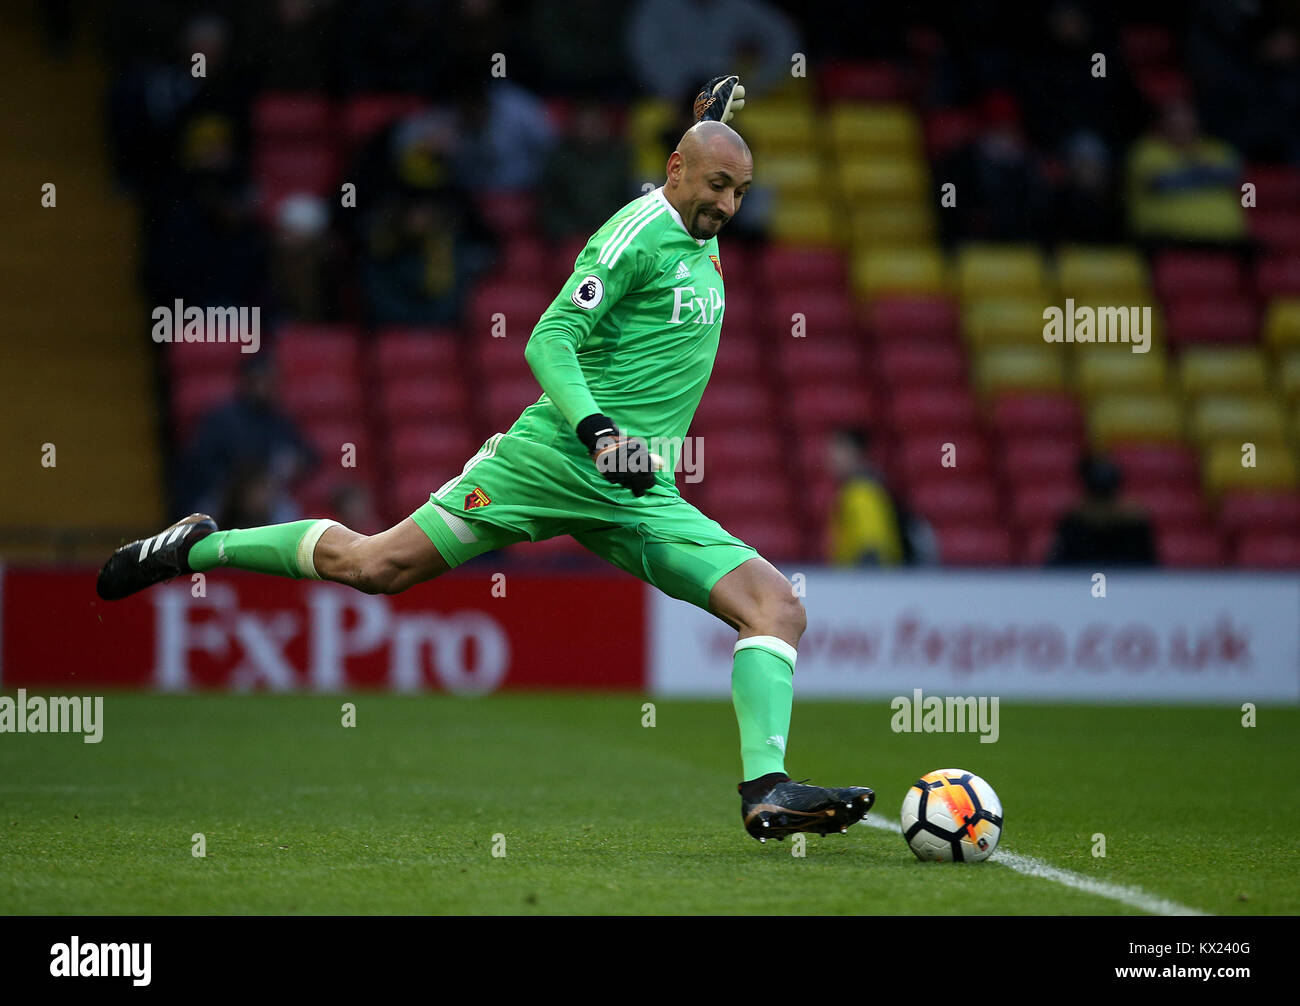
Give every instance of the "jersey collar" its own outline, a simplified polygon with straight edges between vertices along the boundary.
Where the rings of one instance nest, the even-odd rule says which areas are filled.
[[[663,185],[654,190],[653,195],[666,206],[670,215],[682,229],[686,233],[695,240],[698,246],[702,246],[706,244],[709,239],[696,239],[690,234],[678,212],[666,198],[663,192]]]

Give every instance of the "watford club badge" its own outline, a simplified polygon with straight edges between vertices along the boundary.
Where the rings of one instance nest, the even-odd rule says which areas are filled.
[[[718,273],[721,278],[725,280],[718,256],[710,255],[709,257]]]
[[[491,501],[485,492],[479,487],[475,487],[474,490],[465,497],[465,510],[473,509],[488,505]]]

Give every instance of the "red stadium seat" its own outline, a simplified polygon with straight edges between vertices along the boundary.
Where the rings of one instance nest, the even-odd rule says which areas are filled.
[[[415,422],[431,422],[450,419],[461,421],[468,420],[470,409],[469,387],[460,375],[445,372],[444,374],[406,377],[389,377],[379,387],[378,406],[380,415],[389,426]]]
[[[993,522],[1002,520],[998,495],[991,479],[954,473],[912,483],[906,495],[912,505],[933,523],[974,522]]]
[[[589,239],[588,235],[575,234],[556,243],[554,253],[550,256],[547,274],[558,295],[560,285],[572,275],[576,261]]]
[[[889,389],[910,385],[966,385],[967,371],[965,357],[961,347],[954,342],[932,339],[913,342],[899,340],[880,344],[870,367],[872,374],[882,387]]]
[[[255,149],[253,156],[254,177],[263,191],[263,203],[266,211],[270,213],[283,197],[296,192],[305,192],[323,197],[336,195],[335,186],[339,179],[340,162],[332,144],[324,141],[294,142],[288,146],[278,141]]]
[[[492,338],[496,314],[504,316],[506,339],[526,340],[542,314],[556,296],[556,291],[533,282],[523,281],[492,280],[479,284],[471,295],[466,316],[465,335],[472,343],[480,339]]]
[[[329,140],[333,131],[334,109],[326,96],[310,93],[267,93],[256,99],[252,111],[252,125],[254,134],[259,138]]]
[[[1265,301],[1280,297],[1300,297],[1300,254],[1286,256],[1281,255],[1261,260],[1255,268],[1255,288],[1259,297]]]
[[[1194,484],[1183,486],[1161,485],[1137,485],[1125,488],[1121,493],[1127,500],[1146,510],[1155,524],[1160,527],[1191,528],[1209,526],[1212,522],[1204,496]]]
[[[1212,568],[1224,565],[1225,551],[1221,537],[1211,528],[1185,528],[1174,526],[1170,527],[1157,527],[1155,534],[1157,555],[1160,565],[1175,568]]]
[[[948,474],[971,475],[985,477],[990,474],[992,459],[987,443],[981,434],[968,432],[955,435],[949,439],[940,434],[909,435],[901,438],[894,455],[894,467],[900,479],[908,485],[942,478]],[[955,468],[943,468],[944,443],[952,443]]]
[[[356,96],[348,100],[343,109],[342,119],[344,140],[351,147],[359,146],[377,132],[385,128],[395,120],[412,114],[426,105],[426,99],[414,94],[370,94]]]
[[[1076,401],[1070,396],[1032,393],[1001,395],[994,401],[991,414],[992,425],[1003,437],[1046,436],[1060,436],[1078,439],[1082,437],[1083,425],[1082,413]]]
[[[837,428],[870,427],[874,424],[877,414],[875,398],[871,391],[864,385],[831,383],[826,384],[804,383],[790,391],[787,401],[791,422],[805,435]]]
[[[856,338],[860,333],[853,301],[848,294],[827,290],[809,289],[775,295],[769,302],[765,315],[770,335],[783,342],[812,342]],[[797,337],[793,335],[801,315],[803,336]]]
[[[467,425],[427,422],[389,428],[386,439],[391,474],[395,477],[414,471],[440,478],[445,481],[461,469],[486,438],[475,439]]]
[[[978,428],[978,414],[974,398],[968,388],[950,388],[910,387],[898,389],[887,398],[885,414],[890,427],[900,436],[908,433],[938,432],[950,436]]]
[[[1200,472],[1198,456],[1194,450],[1186,446],[1173,444],[1130,444],[1116,446],[1109,451],[1109,457],[1123,470],[1125,489],[1145,485],[1181,485],[1191,487],[1200,487]]]
[[[786,383],[796,383],[808,380],[839,383],[862,382],[864,351],[862,345],[857,340],[842,338],[819,337],[803,339],[789,338],[777,343],[777,372]]]
[[[819,92],[823,100],[829,102],[857,101],[868,102],[894,102],[906,98],[906,79],[901,69],[893,63],[882,61],[865,62],[834,61],[827,64],[818,75]]]
[[[1238,296],[1202,300],[1187,298],[1169,303],[1167,310],[1167,339],[1171,347],[1205,343],[1244,344],[1258,341],[1258,315],[1254,306],[1247,298]]]
[[[828,291],[842,293],[847,292],[847,276],[844,256],[836,250],[773,245],[766,248],[759,260],[759,280],[767,290]]]
[[[1235,491],[1224,493],[1219,502],[1218,515],[1220,527],[1230,534],[1237,535],[1247,531],[1262,532],[1289,531],[1300,527],[1300,492],[1288,491]]]
[[[534,378],[521,376],[516,378],[504,378],[487,385],[486,407],[491,433],[504,431],[510,427],[526,407],[536,402],[541,397],[542,391]]]
[[[706,389],[696,415],[695,421],[701,429],[717,428],[747,424],[760,424],[770,422],[773,413],[770,395],[765,385],[746,382],[728,382],[712,381]]]
[[[341,415],[360,416],[363,409],[361,387],[354,373],[316,374],[296,379],[282,376],[279,382],[279,396],[286,411],[297,420],[304,421],[337,417]]]
[[[951,301],[943,298],[914,297],[910,298],[882,298],[873,302],[870,311],[871,327],[876,339],[883,343],[891,341],[910,342],[921,339],[944,339],[954,341],[958,339],[959,323],[957,309]]]
[[[737,470],[725,472],[710,469],[706,458],[704,486],[705,510],[721,522],[720,514],[730,517],[776,514],[789,514],[795,510],[786,478],[774,478],[771,471],[753,470]]]
[[[1027,436],[1005,438],[998,447],[1000,470],[1009,485],[1050,482],[1071,482],[1077,478],[1081,444],[1068,438],[1041,436]]]
[[[783,475],[786,461],[783,439],[773,430],[756,429],[747,426],[739,429],[705,430],[699,431],[700,445],[696,448],[706,476],[715,471],[729,472],[751,470],[763,472],[770,479],[774,471]]]
[[[509,238],[504,242],[499,259],[495,268],[495,275],[504,278],[508,278],[543,275],[546,271],[551,258],[552,250],[549,245],[537,237],[526,234],[519,234]]]
[[[1151,67],[1137,70],[1134,75],[1138,91],[1148,104],[1154,107],[1161,107],[1173,101],[1189,100],[1193,97],[1191,82],[1183,72],[1169,67]]]
[[[1257,208],[1263,207],[1296,210],[1300,210],[1300,169],[1282,165],[1251,165],[1242,177],[1255,184]]]
[[[1293,210],[1259,208],[1251,210],[1247,215],[1249,229],[1252,237],[1269,252],[1273,254],[1295,255],[1300,252],[1300,210]]]
[[[1157,295],[1164,301],[1178,300],[1190,295],[1199,299],[1222,296],[1229,297],[1239,293],[1243,287],[1242,267],[1236,256],[1230,253],[1173,251],[1165,251],[1156,256],[1153,268],[1153,282]]]
[[[946,523],[936,525],[934,530],[939,544],[940,560],[944,565],[961,566],[1003,566],[1012,564],[1016,559],[1012,535],[1007,529],[992,523]]]
[[[1026,528],[1055,525],[1066,512],[1079,502],[1081,495],[1080,489],[1073,481],[1063,481],[1010,486],[1009,490],[1011,503],[1011,511],[1017,523]]]
[[[742,293],[738,295],[729,286],[724,311],[724,318],[721,336],[723,340],[734,337],[752,339],[760,336],[759,314],[754,297]],[[765,311],[763,317],[767,319],[769,312]],[[785,336],[789,337],[788,327]]]
[[[709,514],[730,533],[753,547],[764,557],[779,564],[783,561],[809,558],[814,552],[813,543],[805,538],[802,519],[797,520],[790,516],[767,516],[760,514],[742,516],[734,520],[723,519],[728,515]]]
[[[492,379],[509,377],[514,378],[530,376],[532,372],[525,356],[525,350],[530,332],[507,326],[507,338],[495,338],[490,335],[480,335],[474,338],[471,344],[471,351],[480,374],[490,375]]]
[[[239,342],[221,343],[175,343],[163,345],[162,349],[168,370],[173,380],[191,376],[225,375],[232,380],[243,362],[253,358],[253,354],[243,353]]]
[[[197,421],[213,409],[232,400],[237,393],[237,382],[234,374],[228,371],[209,373],[198,372],[182,376],[174,380],[171,387],[171,404],[172,420],[176,428],[177,442],[180,446],[187,443]]]
[[[713,379],[724,380],[751,381],[761,380],[763,365],[763,355],[762,344],[756,340],[724,333],[720,342],[712,373]]]
[[[1056,538],[1056,526],[1048,524],[1042,524],[1028,529],[1021,534],[1022,548],[1020,556],[1020,560],[1023,564],[1031,566],[1042,566],[1047,562]]]
[[[1257,531],[1244,531],[1238,539],[1235,556],[1238,565],[1246,567],[1278,569],[1291,569],[1300,568],[1300,532],[1293,530],[1289,532]]]
[[[457,377],[462,376],[459,333],[450,329],[436,329],[388,328],[379,332],[375,340],[375,370],[381,380],[392,377],[451,375]]]
[[[537,196],[530,191],[500,190],[482,193],[477,199],[478,209],[486,224],[501,236],[534,231],[537,211]]]
[[[283,327],[277,332],[273,347],[276,366],[282,379],[304,379],[317,375],[346,375],[355,380],[359,371],[360,342],[357,330],[350,326],[289,324]]]

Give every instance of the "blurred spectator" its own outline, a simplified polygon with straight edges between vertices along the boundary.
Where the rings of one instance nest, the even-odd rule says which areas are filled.
[[[323,200],[311,194],[298,193],[285,198],[276,209],[271,256],[271,285],[275,300],[274,324],[284,321],[329,321],[336,316],[335,294],[341,279],[328,228],[330,211]]]
[[[1221,0],[1197,0],[1192,6],[1187,36],[1187,65],[1195,81],[1199,105],[1210,132],[1232,143],[1252,161],[1267,162],[1300,161],[1300,56],[1300,8],[1294,3],[1225,2]]]
[[[627,23],[626,44],[640,86],[655,96],[672,101],[692,86],[692,95],[708,80],[724,72],[740,74],[747,91],[759,95],[790,81],[791,57],[802,46],[797,28],[782,12],[762,0],[640,0]]]
[[[252,528],[295,519],[299,514],[284,500],[278,501],[283,505],[277,506],[274,481],[269,471],[255,462],[247,461],[241,463],[227,483],[219,510],[215,512],[219,526],[223,528]]]
[[[1114,463],[1102,456],[1084,456],[1080,463],[1080,476],[1085,488],[1085,498],[1060,519],[1047,561],[1048,566],[1096,566],[1102,564],[1134,566],[1154,566],[1158,562],[1151,522],[1142,511],[1118,502],[1118,495],[1122,482],[1122,472]]]
[[[936,169],[936,180],[956,183],[956,209],[938,214],[945,240],[998,240],[1031,241],[1045,239],[1043,222],[1050,217],[1051,195],[1041,158],[1028,144],[1022,127],[1019,108],[1014,97],[1005,92],[993,92],[982,102],[982,130],[973,141],[942,160]]]
[[[1119,212],[1109,151],[1099,137],[1087,132],[1073,134],[1066,146],[1062,178],[1055,195],[1054,226],[1057,241],[1110,244],[1119,242],[1123,235],[1123,223]]]
[[[332,56],[336,46],[336,6],[328,0],[269,0],[244,7],[249,20],[245,34],[250,41],[248,65],[264,91],[325,92],[334,86],[334,64]]]
[[[892,566],[937,562],[937,544],[931,528],[922,518],[909,512],[890,491],[882,474],[873,467],[867,457],[869,438],[863,431],[841,430],[831,434],[827,446],[828,464],[839,486],[829,525],[829,558],[833,564],[847,566]]]
[[[594,232],[622,205],[640,193],[631,179],[631,150],[617,129],[614,109],[594,100],[582,100],[574,106],[569,131],[549,156],[541,177],[541,222],[546,235],[554,240],[577,234],[588,235]]]
[[[352,482],[341,485],[334,490],[331,499],[331,510],[335,518],[347,527],[364,534],[374,534],[384,529],[387,525],[378,514],[374,506],[371,494],[362,484]]]
[[[557,139],[543,102],[508,79],[490,79],[486,73],[467,68],[459,80],[455,122],[450,126],[454,142],[449,153],[456,182],[469,192],[528,189],[534,186],[540,177],[548,154]]]
[[[241,367],[239,391],[233,400],[212,410],[200,420],[185,457],[177,496],[182,510],[214,513],[226,505],[248,511],[259,505],[275,516],[271,523],[294,519],[297,511],[287,487],[317,465],[318,453],[275,402],[275,369],[269,357],[255,353]]]
[[[448,189],[431,193],[396,197],[373,219],[362,269],[369,320],[372,324],[456,324],[473,277],[488,263],[488,253],[467,234],[463,225],[463,206]]]
[[[1186,101],[1174,100],[1160,110],[1156,129],[1139,140],[1129,152],[1127,175],[1129,222],[1133,236],[1148,241],[1236,242],[1244,238],[1245,228],[1238,184],[1241,172],[1240,158],[1228,144],[1201,134],[1195,108]]]

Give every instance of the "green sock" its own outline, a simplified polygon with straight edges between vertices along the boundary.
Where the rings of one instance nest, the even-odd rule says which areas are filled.
[[[320,579],[313,564],[312,555],[321,535],[337,522],[331,520],[309,519],[289,523],[253,528],[213,532],[194,545],[189,553],[188,562],[192,570],[202,572],[221,566],[287,577]]]
[[[734,650],[732,680],[733,702],[739,727],[744,782],[772,772],[785,772],[784,759],[791,718],[793,695],[792,681],[796,652],[789,644],[774,636],[754,636],[740,640]]]

